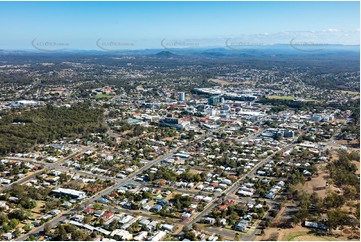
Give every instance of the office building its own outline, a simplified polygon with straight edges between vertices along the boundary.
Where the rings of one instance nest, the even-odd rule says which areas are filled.
[[[185,92],[179,92],[178,95],[178,101],[182,101],[180,102],[185,101]]]
[[[214,106],[216,106],[222,103],[222,97],[220,96],[213,96],[209,98],[208,99],[208,104]]]

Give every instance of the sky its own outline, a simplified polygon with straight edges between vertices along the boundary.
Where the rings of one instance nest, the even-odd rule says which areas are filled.
[[[160,48],[176,48],[236,45],[262,45],[291,43],[296,44],[359,44],[360,39],[359,35],[360,7],[359,2],[0,2],[0,49],[76,49],[99,50]]]

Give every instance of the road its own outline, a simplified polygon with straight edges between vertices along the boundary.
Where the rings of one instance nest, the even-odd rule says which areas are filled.
[[[22,161],[29,161],[35,164],[38,164],[44,166],[49,170],[50,169],[58,170],[59,171],[72,173],[84,176],[89,176],[98,178],[104,180],[112,180],[115,182],[116,179],[117,181],[117,178],[110,178],[109,176],[98,174],[94,174],[94,173],[81,170],[73,169],[75,168],[66,167],[61,164],[55,163],[50,163],[42,161],[39,161],[27,158],[9,157],[7,157],[8,159]],[[25,182],[26,181],[22,181],[20,182],[16,182],[20,184],[21,184]],[[76,154],[80,154],[82,153],[78,153]],[[33,175],[30,176],[34,177]],[[42,172],[44,170],[43,168]],[[36,173],[39,174],[39,172]],[[28,180],[30,179],[25,180],[27,181]]]
[[[346,125],[347,119],[344,123],[335,133],[326,144],[329,146],[332,147],[335,142],[335,138],[337,133]],[[250,241],[254,239],[256,230],[254,230],[251,234],[246,236],[242,236],[242,239],[248,241]],[[293,214],[297,212],[298,210],[299,209],[294,207],[290,207],[285,209],[287,210],[286,214]],[[269,217],[269,215],[270,211],[276,207],[277,207],[277,203],[273,202],[271,202],[271,209],[267,211],[267,213],[264,218]],[[284,150],[288,149],[297,145],[298,144],[292,144],[290,145],[285,147]],[[297,139],[298,138],[294,139],[297,140]],[[337,148],[339,147],[337,146],[336,146]],[[301,133],[300,135],[302,135]]]
[[[247,177],[248,175],[252,175],[259,167],[269,161],[273,154],[272,155],[260,162],[255,166],[254,166],[252,170],[240,177],[240,178],[224,191],[226,195],[226,197],[233,193],[239,186],[241,181]],[[222,198],[214,198],[210,203],[205,206],[204,210],[194,217],[185,222],[185,226],[189,227],[190,229],[192,225],[197,222],[203,217],[213,210],[214,208],[218,203],[218,201]],[[262,128],[261,130],[256,133],[244,138],[240,140],[241,142],[248,141],[255,138],[263,132]]]
[[[237,190],[242,182],[247,178],[254,175],[255,173],[258,169],[259,168],[264,165],[272,159],[272,157],[278,152],[274,152],[274,153],[258,163],[253,167],[250,171],[243,175],[225,191],[225,195],[224,199],[227,199],[228,196],[232,194],[235,190]],[[185,225],[189,228],[195,223],[208,214],[214,209],[216,205],[218,205],[221,198],[215,198],[206,206],[204,210],[195,217],[187,222]],[[296,145],[297,144],[292,144],[282,148],[281,151],[284,151]]]
[[[155,165],[159,164],[163,160],[167,159],[171,157],[181,148],[191,145],[192,143],[212,136],[212,132],[206,135],[206,133],[200,136],[196,139],[192,141],[186,143],[174,149],[152,161],[148,161],[145,165],[133,173],[123,180],[115,178],[109,178],[115,182],[113,186],[111,186],[88,198],[82,201],[75,207],[71,209],[65,211],[55,217],[47,223],[53,227],[66,219],[66,215],[72,214],[82,209],[86,204],[90,204],[98,200],[112,191],[117,189],[130,183],[134,183],[134,178],[150,168]],[[47,164],[48,169],[50,167],[53,169],[68,169],[61,165],[68,159],[76,155],[83,153],[90,149],[83,148],[81,152],[76,152],[68,156],[63,158],[56,163],[51,163]],[[21,241],[25,240],[32,234],[36,234],[43,231],[45,224],[34,229],[28,233],[17,238],[17,241]],[[209,204],[201,214],[202,216],[198,215],[197,218],[198,220],[203,216],[208,213],[211,206],[216,206],[215,202]],[[247,141],[256,137],[264,130],[261,129],[260,131],[252,135],[241,140],[243,141]],[[214,130],[215,132],[226,127],[220,127],[219,129]],[[229,188],[231,192],[227,193],[228,194],[232,193],[231,189],[234,185]],[[80,172],[82,171],[72,170],[74,172]],[[90,175],[85,172],[82,172],[88,175]],[[92,175],[97,176],[96,173]],[[14,159],[13,157],[10,158]]]
[[[260,167],[264,165],[272,159],[272,157],[278,152],[275,152],[266,158],[255,165],[250,171],[243,175],[230,187],[225,191],[226,196],[223,198],[225,199],[237,189],[238,189],[241,182],[246,178],[254,176],[256,172]],[[220,198],[215,198],[205,207],[203,211],[198,214],[192,219],[183,224],[189,228],[191,228],[194,223],[198,222],[202,218],[208,214],[219,204]],[[243,240],[250,241],[254,238],[256,230],[255,230],[250,234],[242,237]],[[296,146],[298,144],[292,143],[282,148],[280,151],[285,151],[292,148]],[[261,131],[252,137],[247,137],[246,140],[248,140],[253,138],[258,134],[262,132],[263,131]],[[298,140],[296,139],[300,136],[293,138],[293,141]],[[228,232],[223,235],[229,236],[229,232]],[[333,136],[330,142],[335,139],[333,138],[336,136]],[[220,232],[219,228],[218,230],[217,229],[218,233]]]
[[[34,178],[38,175],[42,173],[45,169],[40,169],[42,170],[39,170],[30,175],[24,177],[8,185],[3,186],[0,188],[0,192],[3,192],[11,189],[14,184],[21,184],[26,182]]]
[[[58,224],[66,219],[66,215],[71,214],[81,209],[83,205],[92,203],[98,200],[112,191],[130,183],[134,183],[134,178],[150,168],[155,165],[159,164],[162,160],[167,159],[173,156],[177,152],[179,148],[182,148],[194,142],[199,140],[203,140],[206,136],[205,134],[199,137],[199,138],[184,144],[179,147],[173,149],[166,154],[160,156],[156,159],[148,162],[142,167],[133,173],[123,180],[116,179],[115,184],[86,199],[82,201],[75,207],[71,209],[67,210],[63,212],[59,215],[48,222],[52,227]],[[45,223],[44,225],[39,226],[28,233],[17,238],[17,241],[21,241],[25,240],[32,234],[36,234],[44,230]],[[65,160],[70,158],[64,158]]]
[[[41,162],[30,158],[10,157],[6,157],[6,159],[13,160],[23,161],[28,162],[28,161],[33,163],[38,164],[45,166],[46,166],[47,169],[57,169],[67,160],[73,157],[84,153],[90,149],[82,147],[81,148],[80,152],[79,150],[68,155],[58,160],[57,163],[51,163]],[[1,187],[0,191],[2,192],[11,189],[12,185],[15,184],[22,184],[34,178],[45,170],[45,168],[40,170],[39,170],[28,176],[26,176],[12,183],[12,184]]]

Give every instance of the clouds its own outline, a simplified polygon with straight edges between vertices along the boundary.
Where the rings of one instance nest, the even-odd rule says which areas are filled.
[[[323,32],[332,32],[330,33],[342,32],[338,29],[334,29],[330,28],[331,29],[323,30]]]
[[[335,44],[354,45],[358,45],[360,41],[359,29],[351,30],[340,30],[342,29],[328,28],[330,29],[315,31],[285,31],[273,33],[264,33],[248,35],[233,35],[228,38],[236,39],[240,41],[251,41],[261,43],[265,45],[274,44],[288,44],[292,39],[296,39],[300,41],[307,42],[315,42],[327,44]]]

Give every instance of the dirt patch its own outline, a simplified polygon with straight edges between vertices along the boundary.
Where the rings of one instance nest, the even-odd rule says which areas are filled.
[[[304,227],[300,226],[295,226],[294,228],[286,229],[271,228],[267,228],[262,236],[259,236],[255,237],[256,242],[257,241],[267,240],[276,234],[278,234],[278,236],[277,240],[280,241],[330,241],[347,240],[347,238],[345,237],[338,237],[338,238],[331,236],[317,236],[311,233],[310,234],[310,230]]]
[[[319,197],[324,198],[326,195],[326,191],[331,188],[330,187],[326,187],[326,185],[329,175],[325,168],[325,165],[319,165],[318,168],[318,175],[314,177],[312,177],[311,181],[307,181],[303,184],[305,185],[299,184],[295,187],[299,190],[303,190],[310,194],[314,192],[316,192],[317,193]]]
[[[293,239],[290,240],[293,241],[324,241],[335,240],[337,239],[323,237],[319,236],[307,235],[303,235],[301,236],[296,237]]]
[[[167,138],[163,138],[162,141],[172,141],[177,137],[165,137]]]
[[[123,135],[121,136],[125,136],[125,135],[133,133],[131,130],[127,130],[121,133]]]
[[[231,83],[230,82],[218,79],[209,79],[209,81],[220,85],[222,86],[231,85]]]
[[[42,201],[37,200],[36,203],[37,206],[33,209],[32,209],[31,213],[31,217],[37,219],[38,219],[44,215],[44,214],[40,212],[43,210],[43,205],[44,207],[45,203],[46,202]]]
[[[348,146],[357,145],[358,143],[359,142],[355,139],[351,141],[343,140],[337,140],[336,143],[346,146]]]

